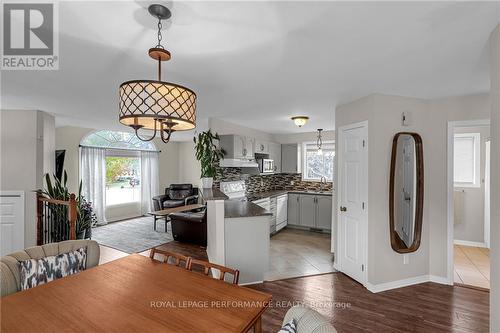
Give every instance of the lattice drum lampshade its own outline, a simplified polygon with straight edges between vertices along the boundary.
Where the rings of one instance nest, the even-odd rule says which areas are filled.
[[[119,118],[121,123],[128,126],[139,126],[144,129],[156,130],[160,130],[160,122],[164,122],[171,121],[174,125],[170,127],[174,131],[180,131],[194,129],[196,122],[196,94],[191,90],[185,87],[175,84],[166,82],[145,80],[126,81],[120,85],[119,92],[119,107],[120,113]]]
[[[158,4],[148,6],[149,13],[158,19],[158,44],[149,50],[149,56],[158,62],[158,80],[136,80],[123,82],[119,88],[119,122],[134,129],[137,137],[143,141],[153,141],[158,131],[163,142],[167,143],[170,139],[172,132],[190,130],[196,127],[196,94],[190,89],[177,84],[161,81],[161,63],[171,59],[171,53],[161,45],[162,36],[161,32],[162,26],[161,20],[170,18],[171,14],[170,9]],[[152,135],[148,138],[139,137],[138,131],[143,129],[152,130]]]

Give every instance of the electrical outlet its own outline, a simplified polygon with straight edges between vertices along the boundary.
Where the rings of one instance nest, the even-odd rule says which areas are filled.
[[[296,183],[293,181],[294,180],[290,181],[290,185],[292,185],[292,186]]]

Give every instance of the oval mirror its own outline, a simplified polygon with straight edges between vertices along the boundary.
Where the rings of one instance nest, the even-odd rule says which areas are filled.
[[[389,201],[390,205],[389,209],[390,219],[390,236],[392,249],[399,253],[407,253],[416,251],[420,246],[422,226],[423,206],[423,188],[424,180],[422,139],[419,134],[414,133],[400,132],[395,135],[393,140],[391,161],[390,178],[390,196]]]

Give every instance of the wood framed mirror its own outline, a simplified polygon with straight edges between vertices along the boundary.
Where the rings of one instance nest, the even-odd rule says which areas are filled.
[[[419,134],[408,132],[400,132],[393,137],[390,175],[389,213],[390,217],[390,234],[391,246],[393,250],[399,253],[407,253],[414,252],[419,248],[421,239],[423,211],[424,189],[424,174],[423,151],[422,139]]]

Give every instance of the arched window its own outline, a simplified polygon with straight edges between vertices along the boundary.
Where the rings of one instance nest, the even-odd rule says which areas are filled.
[[[145,142],[138,139],[135,135],[131,133],[106,130],[100,131],[94,132],[88,135],[82,139],[81,144],[83,146],[93,147],[108,148],[122,149],[131,150],[140,150],[155,151],[156,149],[155,145],[151,142]]]

